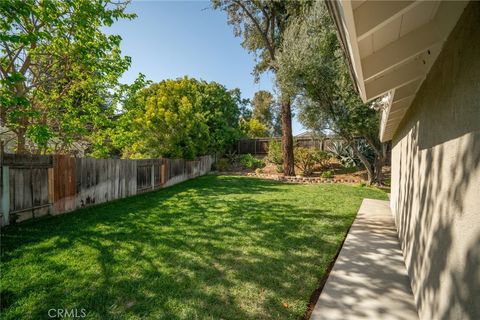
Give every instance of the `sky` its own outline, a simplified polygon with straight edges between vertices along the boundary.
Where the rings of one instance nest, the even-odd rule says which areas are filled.
[[[251,99],[257,90],[267,90],[274,93],[273,75],[269,74],[263,75],[259,83],[255,83],[251,73],[254,65],[254,57],[241,47],[241,38],[235,37],[231,26],[227,25],[227,17],[225,13],[211,9],[209,1],[133,1],[126,11],[136,13],[138,17],[133,20],[120,20],[105,31],[111,34],[119,34],[122,38],[121,48],[123,54],[132,57],[132,63],[130,68],[120,80],[124,83],[132,83],[139,73],[145,74],[147,79],[157,82],[166,79],[174,79],[180,77],[187,76],[208,81],[215,81],[224,85],[229,89],[240,88],[243,97]],[[294,135],[305,131],[295,118],[293,124],[293,131]]]

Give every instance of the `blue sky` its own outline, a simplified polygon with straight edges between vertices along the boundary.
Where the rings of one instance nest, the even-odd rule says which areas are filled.
[[[254,56],[249,54],[240,45],[242,39],[234,37],[231,26],[227,25],[225,13],[211,9],[209,1],[135,1],[129,5],[128,12],[134,12],[139,16],[132,21],[122,20],[115,23],[106,32],[113,34],[119,34],[122,38],[122,54],[132,57],[132,65],[122,78],[122,82],[131,83],[140,72],[145,74],[147,78],[156,82],[166,79],[174,79],[186,75],[208,81],[215,81],[224,85],[228,88],[240,88],[243,97],[251,98],[255,92],[262,89],[274,92],[273,80],[271,75],[264,75],[259,83],[254,83],[254,79],[251,74],[254,63]],[[294,119],[293,128],[294,135],[304,130],[298,122]]]

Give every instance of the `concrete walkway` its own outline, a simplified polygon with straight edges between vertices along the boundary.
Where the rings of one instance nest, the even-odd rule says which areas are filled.
[[[414,320],[418,317],[411,288],[392,215],[387,201],[364,199],[335,264],[332,270],[311,316],[310,320],[389,319],[396,320],[403,319]]]

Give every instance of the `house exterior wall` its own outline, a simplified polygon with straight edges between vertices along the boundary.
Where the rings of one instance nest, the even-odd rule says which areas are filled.
[[[472,1],[466,8],[445,44],[441,53],[418,92],[393,139],[391,208],[395,219],[420,318],[425,319],[480,319],[480,2]]]

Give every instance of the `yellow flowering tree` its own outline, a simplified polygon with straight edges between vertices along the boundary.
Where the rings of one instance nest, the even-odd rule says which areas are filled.
[[[116,127],[111,130],[111,141],[114,148],[118,149],[122,157],[129,158],[170,157],[192,159],[198,156],[223,151],[231,145],[239,136],[239,112],[240,94],[238,90],[228,90],[223,86],[217,83],[197,80],[192,78],[185,77],[174,80],[165,80],[138,91],[124,104],[124,112],[118,119]]]

